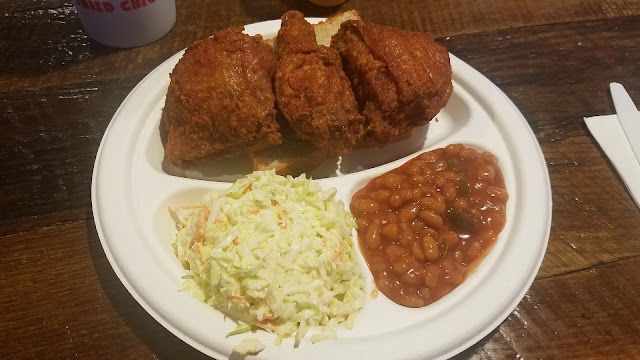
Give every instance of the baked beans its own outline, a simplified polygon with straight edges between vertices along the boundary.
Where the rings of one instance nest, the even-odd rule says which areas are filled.
[[[503,178],[495,157],[491,153],[478,151],[462,144],[453,144],[448,146],[421,154],[401,166],[373,179],[352,197],[350,208],[356,219],[358,229],[359,245],[379,290],[396,303],[410,307],[421,307],[434,302],[450,292],[465,280],[469,273],[482,259],[494,243],[506,221],[505,209],[508,197]]]

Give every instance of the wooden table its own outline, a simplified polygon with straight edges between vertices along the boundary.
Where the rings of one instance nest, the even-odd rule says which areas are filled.
[[[621,82],[640,105],[640,2],[636,0],[478,0],[408,0],[382,1],[350,0],[340,7],[320,8],[301,0],[204,1],[177,0],[178,20],[169,34],[151,45],[132,49],[114,49],[92,42],[85,34],[70,0],[20,1],[2,0],[0,4],[0,276],[0,358],[144,358],[183,359],[206,358],[159,325],[132,297],[114,274],[100,244],[92,217],[90,194],[92,167],[102,135],[117,107],[133,87],[150,71],[168,57],[195,41],[225,27],[278,18],[287,9],[299,9],[309,16],[327,16],[345,9],[357,9],[366,20],[431,33],[453,53],[488,77],[513,100],[527,119],[544,151],[553,189],[553,223],[547,252],[533,286],[510,316],[493,332],[457,357],[487,359],[640,358],[640,213],[611,164],[587,130],[582,117],[614,113],[607,85],[613,81]]]

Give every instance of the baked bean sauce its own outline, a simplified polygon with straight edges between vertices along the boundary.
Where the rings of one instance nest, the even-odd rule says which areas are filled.
[[[373,179],[352,197],[350,209],[356,220],[360,248],[375,280],[376,287],[394,302],[409,307],[420,307],[433,303],[460,285],[472,269],[478,264],[494,243],[505,222],[505,209],[508,196],[502,175],[494,155],[488,152],[480,152],[460,144],[453,144],[446,147],[423,153],[399,167]]]

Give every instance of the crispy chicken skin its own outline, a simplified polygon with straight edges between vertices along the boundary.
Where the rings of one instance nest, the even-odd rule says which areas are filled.
[[[205,157],[220,157],[263,148],[282,142],[275,116],[273,82],[276,65],[276,58],[271,47],[264,42],[260,36],[253,37],[242,33],[243,27],[223,30],[189,47],[173,70],[162,115],[162,119],[166,132],[166,156],[174,166],[188,167],[190,161]]]
[[[428,123],[446,104],[453,89],[451,80],[452,74],[448,51],[442,46],[436,43],[427,33],[409,32],[397,28],[353,20],[343,23],[337,34],[333,36],[331,46],[340,53],[345,72],[351,82],[362,113],[366,118],[364,132],[360,146],[377,146],[381,147],[415,127]]]
[[[318,46],[313,28],[304,18],[302,13],[295,11],[289,11],[282,16],[282,24],[277,36],[278,52],[280,56],[277,67],[275,79],[275,89],[278,106],[298,137],[320,148],[327,149],[333,154],[344,154],[351,150],[358,142],[363,128],[364,118],[359,114],[358,106],[349,81],[343,71],[340,57],[336,51],[324,46]]]

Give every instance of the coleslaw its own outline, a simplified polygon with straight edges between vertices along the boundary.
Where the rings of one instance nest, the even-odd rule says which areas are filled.
[[[229,315],[238,322],[238,328],[227,335],[243,333],[257,327],[276,334],[275,343],[279,345],[284,338],[294,337],[296,347],[308,331],[312,342],[334,339],[340,326],[351,329],[356,315],[365,303],[364,283],[355,253],[355,246],[352,235],[355,225],[355,221],[342,202],[335,199],[336,192],[334,188],[323,190],[315,180],[307,179],[304,174],[296,178],[276,175],[274,171],[256,171],[237,181],[226,192],[206,194],[197,206],[174,209],[179,228],[174,246],[176,255],[186,269],[184,288],[199,299]]]

